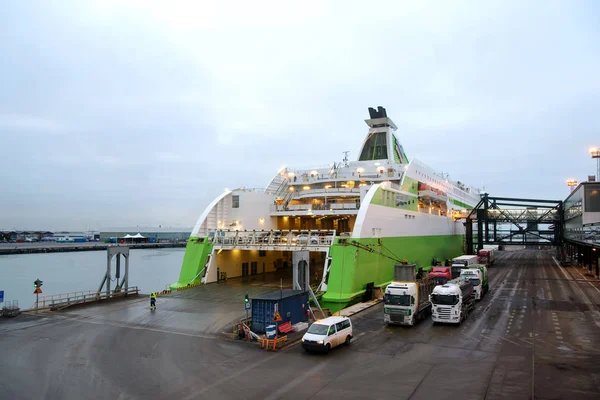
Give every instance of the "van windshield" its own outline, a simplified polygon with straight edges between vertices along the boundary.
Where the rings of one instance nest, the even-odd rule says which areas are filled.
[[[319,335],[326,335],[328,331],[329,326],[315,323],[313,323],[309,328],[307,332],[312,334]]]
[[[458,302],[458,296],[456,295],[448,295],[432,294],[431,296],[431,300],[433,304],[444,305],[456,305]]]
[[[411,296],[409,295],[396,295],[386,294],[384,297],[385,304],[388,305],[406,306],[410,306],[411,300]]]

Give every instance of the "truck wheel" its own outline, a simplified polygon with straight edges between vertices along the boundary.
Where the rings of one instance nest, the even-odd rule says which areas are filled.
[[[346,338],[345,343],[346,345],[350,345],[351,341],[351,337],[349,334]]]
[[[328,342],[325,347],[325,353],[328,354],[331,348],[331,346]]]

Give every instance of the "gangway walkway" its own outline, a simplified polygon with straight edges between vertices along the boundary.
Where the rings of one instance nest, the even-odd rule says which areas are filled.
[[[42,296],[30,309],[25,311],[40,311],[51,310],[51,311],[60,310],[75,305],[98,302],[104,300],[122,298],[139,294],[139,290],[137,286],[133,286],[123,290],[113,291],[109,294],[102,292],[92,291],[92,290],[53,295]]]
[[[335,240],[335,230],[275,230],[265,231],[227,230],[221,229],[210,233],[208,241],[213,244],[215,248],[226,250],[236,249],[245,250],[259,250],[300,251],[305,250],[321,252],[327,252]]]

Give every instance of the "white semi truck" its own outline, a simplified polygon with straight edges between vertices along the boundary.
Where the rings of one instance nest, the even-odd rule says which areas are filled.
[[[440,322],[460,324],[467,317],[469,313],[474,307],[474,294],[473,285],[469,279],[459,277],[450,281],[443,285],[436,286],[430,296],[430,300],[432,305],[432,318],[435,324]]]
[[[387,286],[384,295],[384,322],[388,324],[395,324],[412,326],[418,321],[423,319],[431,313],[431,303],[429,297],[436,283],[429,277],[422,278],[417,280],[415,274],[415,264],[396,264],[395,268],[394,281]]]
[[[486,265],[479,265],[475,264],[466,269],[462,269],[460,276],[470,280],[473,285],[474,289],[474,294],[475,300],[481,300],[488,291],[489,290],[488,275],[488,271]]]

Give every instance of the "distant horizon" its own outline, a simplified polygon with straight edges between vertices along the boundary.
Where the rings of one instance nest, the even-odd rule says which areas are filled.
[[[3,228],[0,228],[0,232],[45,232],[58,233],[81,232],[107,232],[120,230],[125,231],[130,231],[136,229],[148,230],[149,229],[182,229],[182,231],[186,231],[183,229],[193,229],[193,226],[180,226],[176,225],[162,226],[145,226],[139,225],[141,226],[110,226],[102,227],[98,229],[29,229],[11,228],[7,229]]]

